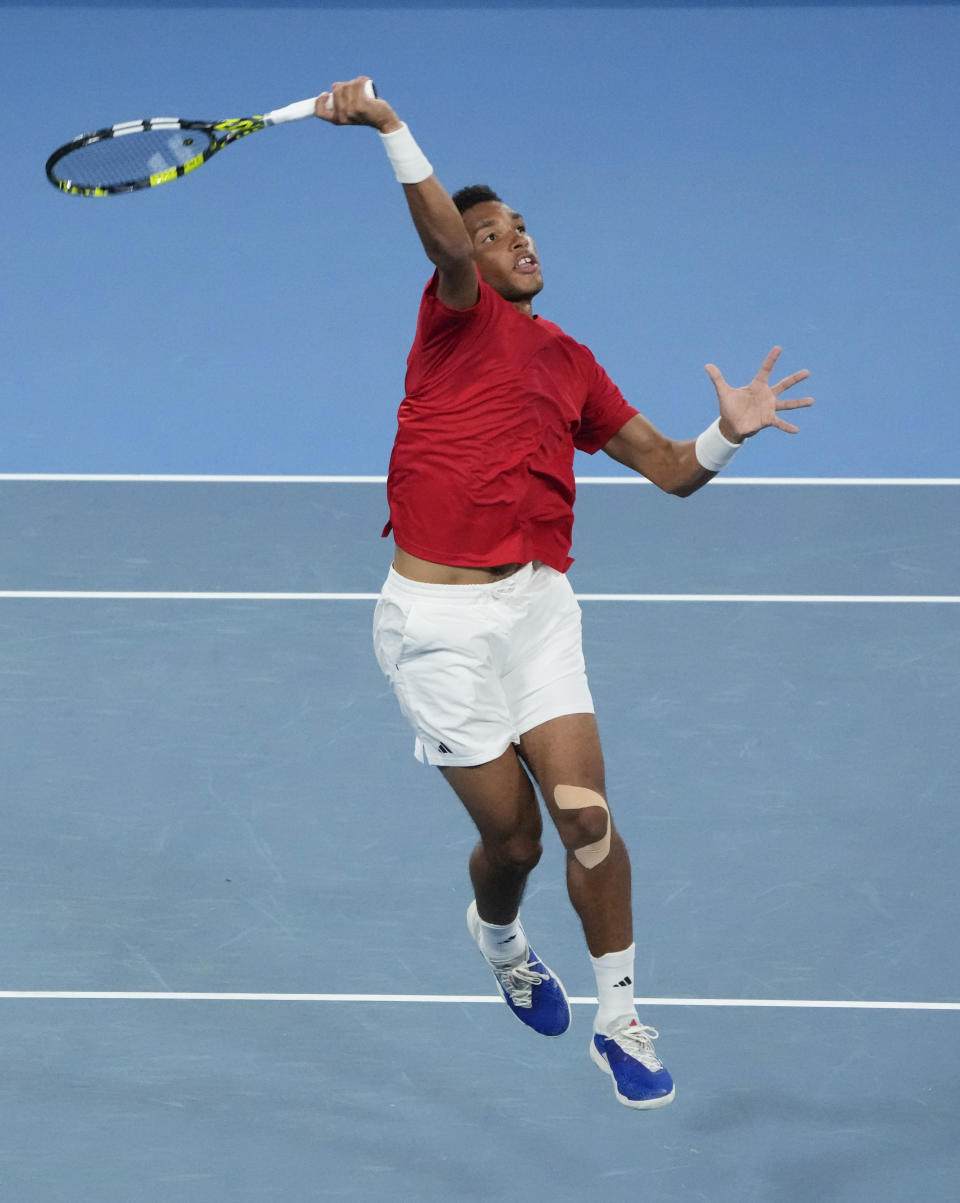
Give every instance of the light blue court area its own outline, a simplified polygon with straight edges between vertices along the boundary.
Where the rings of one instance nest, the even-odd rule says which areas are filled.
[[[960,515],[958,485],[715,484],[683,503],[638,484],[582,485],[571,579],[583,599],[585,647],[607,759],[610,803],[633,856],[640,1007],[678,1084],[677,1102],[659,1114],[628,1112],[587,1057],[593,980],[551,838],[523,910],[534,943],[577,999],[571,1033],[556,1042],[533,1036],[507,1014],[465,929],[471,827],[440,777],[412,760],[412,742],[369,650],[373,599],[389,559],[382,483],[34,480],[0,481],[0,759],[3,775],[0,1184],[17,1203],[287,1200],[435,1203],[499,1199],[746,1203],[954,1202],[960,1167],[956,1138],[960,1046],[956,893],[960,576],[952,544]]]
[[[5,1053],[3,1167],[9,1197],[64,1203],[91,1197],[110,1203],[143,1198],[190,1200],[492,1201],[502,1196],[502,1181],[531,1200],[686,1200],[909,1200],[915,1188],[943,1203],[956,1197],[956,1013],[922,1015],[710,1009],[652,1010],[682,1089],[671,1108],[646,1116],[621,1107],[584,1051],[589,1032],[588,1009],[578,1007],[573,1028],[562,1041],[538,1040],[497,1007],[139,1002],[4,1002],[5,1027],[18,1034]]]

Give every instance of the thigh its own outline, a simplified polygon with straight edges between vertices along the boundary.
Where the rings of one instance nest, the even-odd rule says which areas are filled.
[[[595,717],[592,713],[562,715],[524,733],[520,739],[520,755],[538,784],[551,817],[563,837],[565,828],[573,825],[576,812],[560,810],[555,801],[554,792],[558,785],[582,787],[597,792],[606,800],[605,776],[602,750]]]
[[[559,716],[593,713],[594,705],[587,680],[582,647],[581,610],[566,576],[540,564],[525,598],[526,605],[514,630],[508,668],[503,681],[505,692],[519,731],[529,731]]]
[[[416,757],[438,767],[483,765],[497,758],[519,736],[497,668],[497,630],[483,601],[469,594],[450,597],[439,592],[459,586],[415,586],[391,575],[386,582],[374,615],[373,635],[376,658],[416,736]]]
[[[484,843],[502,843],[518,835],[538,840],[542,829],[540,810],[532,784],[514,747],[510,746],[500,757],[481,765],[442,768],[441,772],[458,796],[476,825]]]

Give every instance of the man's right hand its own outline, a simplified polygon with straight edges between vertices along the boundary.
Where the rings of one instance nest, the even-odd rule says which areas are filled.
[[[393,109],[384,99],[368,97],[365,87],[369,80],[365,75],[350,81],[334,83],[329,91],[321,93],[316,102],[315,115],[328,123],[340,125],[364,125],[373,127],[382,133],[389,133],[401,127],[402,123]],[[332,108],[328,106],[332,98]]]

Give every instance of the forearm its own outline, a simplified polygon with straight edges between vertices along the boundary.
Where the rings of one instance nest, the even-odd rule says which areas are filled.
[[[460,214],[446,190],[435,175],[431,175],[418,183],[404,183],[403,188],[413,223],[430,262],[442,270],[456,263],[473,260],[472,247]]]
[[[603,448],[612,458],[639,473],[665,492],[685,498],[703,487],[732,457],[740,445],[735,439],[724,437],[722,421],[709,428],[696,439],[681,441],[668,438],[655,428],[643,415],[636,414]]]
[[[779,418],[778,411],[806,407],[814,403],[811,397],[783,400],[782,393],[810,375],[805,368],[770,386],[770,373],[782,350],[777,345],[769,353],[750,385],[735,389],[729,386],[716,366],[708,363],[706,370],[717,391],[720,417],[693,442],[679,443],[664,437],[642,415],[636,414],[603,448],[611,457],[635,470],[666,491],[681,496],[689,496],[728,465],[744,441],[766,426],[797,434],[799,429]]]
[[[693,441],[682,442],[668,441],[672,453],[664,469],[663,478],[665,483],[660,485],[666,491],[681,497],[690,496],[710,480],[731,461],[744,440],[737,437],[722,417]]]
[[[472,244],[458,210],[405,125],[401,124],[398,128],[381,136],[397,179],[402,185],[413,222],[426,254],[438,270],[439,278],[436,295],[441,302],[459,310],[472,306],[477,299],[477,276]]]
[[[456,261],[471,257],[472,251],[461,217],[449,195],[434,173],[432,167],[407,127],[391,109],[389,118],[379,129],[382,142],[397,179],[402,185],[414,225],[429,259],[441,269]]]
[[[368,77],[361,76],[347,83],[335,84],[317,99],[316,116],[333,125],[366,125],[376,130],[398,181],[403,187],[414,224],[429,258],[440,268],[472,261],[472,247],[460,215],[407,126],[388,102],[374,93]]]
[[[681,497],[688,497],[709,482],[716,474],[703,466],[696,456],[696,440],[678,441],[664,439],[663,445],[657,448],[655,453],[644,457],[642,468],[635,469],[664,492]]]

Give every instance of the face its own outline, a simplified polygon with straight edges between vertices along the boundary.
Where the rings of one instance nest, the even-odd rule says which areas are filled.
[[[535,244],[527,233],[523,217],[502,202],[488,201],[472,206],[463,215],[463,221],[472,240],[477,263],[483,280],[506,300],[515,304],[528,304],[543,288],[543,279]]]

